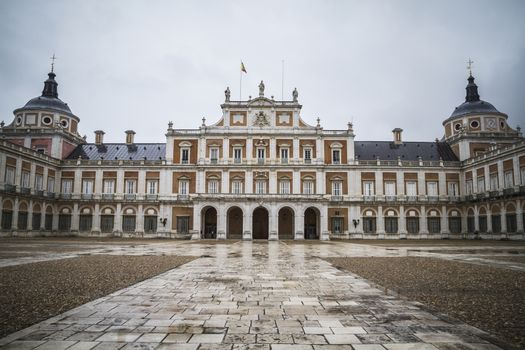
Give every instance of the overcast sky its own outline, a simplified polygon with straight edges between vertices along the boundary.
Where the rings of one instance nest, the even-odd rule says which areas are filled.
[[[105,142],[124,142],[127,128],[137,131],[136,142],[164,142],[168,120],[174,121],[174,128],[197,128],[205,116],[209,124],[220,119],[225,87],[230,86],[233,100],[239,97],[239,60],[243,60],[248,72],[243,78],[242,97],[257,96],[259,80],[264,80],[267,96],[281,97],[281,61],[285,61],[284,96],[290,100],[293,87],[298,88],[303,120],[313,125],[318,116],[324,129],[345,129],[347,121],[353,121],[358,140],[390,140],[392,128],[403,127],[405,140],[431,141],[443,134],[441,124],[464,99],[467,74],[466,63],[470,56],[474,62],[473,70],[481,97],[509,115],[510,126],[525,125],[525,100],[523,90],[525,74],[525,1],[272,1],[94,1],[76,0],[50,1],[2,0],[0,4],[0,120],[13,121],[12,111],[41,93],[53,52],[58,57],[55,68],[59,85],[59,96],[81,120],[78,130],[93,143],[95,129],[105,130]]]

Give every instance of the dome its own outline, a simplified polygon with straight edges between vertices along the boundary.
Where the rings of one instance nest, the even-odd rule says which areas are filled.
[[[40,96],[32,99],[25,104],[24,108],[43,109],[52,109],[57,110],[68,113],[72,113],[68,105],[58,98],[44,96]]]
[[[455,108],[455,109],[451,115],[451,117],[455,117],[467,114],[476,113],[500,113],[491,103],[481,100],[477,100],[479,101],[474,101],[470,102],[468,101]]]

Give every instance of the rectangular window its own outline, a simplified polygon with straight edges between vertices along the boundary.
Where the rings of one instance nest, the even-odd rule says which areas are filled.
[[[419,218],[417,217],[407,217],[406,221],[407,229],[408,233],[415,234],[415,233],[419,233]]]
[[[210,159],[212,163],[217,163],[219,156],[219,149],[217,148],[210,148]]]
[[[55,189],[54,190],[55,184],[55,178],[53,177],[48,177],[47,186],[47,192],[54,193]]]
[[[265,148],[258,148],[257,151],[257,157],[259,161],[260,162],[264,162],[265,156]]]
[[[5,180],[6,184],[13,185],[15,184],[15,168],[11,167],[6,167],[5,178]]]
[[[21,187],[24,188],[29,188],[30,186],[30,173],[26,171],[24,171],[22,172]]]
[[[479,176],[477,179],[477,192],[480,193],[485,192],[485,180],[484,176]]]
[[[489,178],[490,184],[490,189],[491,191],[495,191],[498,190],[498,178],[497,173],[492,173]]]
[[[449,217],[449,229],[451,233],[456,234],[461,233],[461,218],[459,217]]]
[[[35,177],[35,189],[38,191],[42,191],[43,189],[43,175],[41,174],[36,174]]]
[[[390,196],[395,196],[396,194],[396,183],[393,181],[389,181],[385,182],[385,195]]]
[[[26,212],[19,212],[18,215],[18,228],[22,230],[26,230],[27,229],[28,221],[28,213]]]
[[[343,224],[344,222],[342,217],[332,217],[332,232],[335,233],[342,233],[343,231]]]
[[[125,194],[132,194],[136,193],[136,180],[125,180]]]
[[[517,232],[517,218],[516,214],[512,213],[508,214],[506,214],[506,218],[507,232],[509,233],[513,233]]]
[[[234,148],[234,162],[237,163],[241,163],[242,159],[242,148]]]
[[[102,233],[110,233],[113,231],[114,223],[114,215],[101,215],[101,226],[100,228]]]
[[[259,181],[256,181],[256,193],[259,194],[265,194],[266,192],[266,181],[261,180],[257,180]]]
[[[10,230],[12,227],[12,219],[13,215],[12,211],[3,210],[2,213],[2,229],[6,230]]]
[[[146,182],[146,186],[147,194],[157,194],[158,192],[158,180],[147,180]]]
[[[504,187],[506,188],[510,188],[514,186],[513,175],[513,171],[506,171],[504,174]]]
[[[183,195],[187,195],[189,192],[189,181],[187,180],[180,180],[179,183],[179,194]]]
[[[53,214],[45,214],[45,230],[49,231],[52,230],[53,220]]]
[[[429,181],[428,183],[427,181],[427,195],[430,196],[438,196],[438,184],[437,182],[433,182]]]
[[[417,182],[413,181],[408,181],[410,182],[406,182],[406,191],[407,191],[406,195],[409,196],[417,196]]]
[[[62,179],[62,187],[61,192],[65,194],[71,194],[73,189],[73,180],[71,179]]]
[[[340,150],[332,150],[332,163],[335,164],[339,164],[341,163]]]
[[[243,192],[243,185],[242,181],[238,180],[236,180],[232,182],[232,193],[237,194],[242,194]]]
[[[124,216],[123,217],[122,226],[123,232],[133,232],[135,231],[136,223],[136,219],[135,215],[126,215]]]
[[[86,232],[91,231],[92,225],[92,215],[80,215],[79,220],[79,231],[84,232]]]
[[[208,180],[208,193],[213,194],[215,194],[219,192],[218,187],[219,189],[219,181],[214,179],[210,180]]]
[[[90,179],[88,180],[83,180],[82,183],[82,193],[85,194],[92,194],[93,192],[94,180]]]
[[[342,196],[342,182],[340,181],[332,181],[332,195],[335,196]]]
[[[458,197],[459,195],[459,184],[456,182],[449,182],[448,185],[448,195],[451,197]]]
[[[467,195],[471,195],[473,192],[473,181],[471,180],[467,180],[466,183],[466,193]]]
[[[185,148],[181,150],[181,163],[184,164],[188,164],[189,162],[189,149]]]
[[[372,181],[367,181],[363,182],[363,195],[366,196],[373,196],[374,194],[374,182]]]
[[[281,148],[280,151],[281,163],[285,163],[284,164],[288,163],[289,153],[289,149],[287,148]]]
[[[189,233],[189,216],[177,216],[177,233]]]
[[[115,180],[111,179],[109,180],[104,180],[103,183],[103,193],[108,194],[113,194],[115,191]]]
[[[32,226],[33,230],[37,230],[40,229],[41,225],[41,217],[42,219],[41,213],[33,213],[32,220]]]
[[[59,231],[66,232],[70,231],[71,227],[71,215],[69,214],[60,214],[59,217],[58,227]]]
[[[363,220],[363,229],[364,233],[375,233],[376,231],[376,218],[372,217],[364,217]]]
[[[525,185],[525,167],[521,167],[523,168],[520,168],[521,180],[521,185]]]
[[[280,183],[280,194],[290,194],[290,181],[288,180],[281,180]]]
[[[487,217],[484,215],[480,215],[478,218],[479,227],[479,231],[483,233],[486,233],[487,231]]]
[[[312,149],[310,148],[304,148],[304,159],[305,163],[310,163],[312,158]]]
[[[303,183],[303,193],[308,195],[310,194],[314,194],[314,182],[311,180],[305,180]]]
[[[440,229],[441,223],[440,218],[438,217],[428,217],[427,220],[427,224],[429,233],[440,233],[441,231],[441,227]]]
[[[495,233],[500,233],[501,231],[501,216],[498,214],[491,215],[492,232]]]
[[[398,221],[397,217],[386,217],[385,220],[385,232],[388,233],[397,233],[398,231]]]

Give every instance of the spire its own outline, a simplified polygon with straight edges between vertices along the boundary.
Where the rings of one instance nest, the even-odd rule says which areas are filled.
[[[474,82],[475,78],[474,78],[471,73],[467,81],[469,82],[466,88],[466,97],[465,101],[468,102],[475,102],[480,100],[480,97],[478,93],[478,88],[476,84]]]
[[[44,83],[44,89],[42,93],[42,96],[56,98],[58,98],[58,92],[57,88],[58,84],[54,79],[56,75],[52,72],[51,72],[49,73],[48,74],[48,78]]]

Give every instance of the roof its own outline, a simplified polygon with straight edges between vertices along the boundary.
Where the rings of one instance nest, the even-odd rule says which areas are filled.
[[[32,99],[25,104],[24,108],[45,109],[50,109],[57,110],[68,113],[72,113],[68,105],[58,98],[44,96],[40,96]]]
[[[439,161],[440,157],[444,161],[459,161],[448,144],[444,142],[404,142],[400,145],[396,145],[390,141],[355,141],[354,145],[356,158],[359,160],[375,160],[378,158],[381,160],[397,160],[399,156],[399,160],[415,161],[419,160],[418,157],[421,157],[423,161]]]
[[[166,143],[138,143],[134,144],[118,143],[112,143],[110,144],[83,144],[76,147],[73,151],[66,159],[78,159],[78,158],[90,160],[165,160],[166,152]]]
[[[500,113],[491,103],[481,100],[476,101],[467,101],[455,108],[450,118],[452,118],[463,115],[474,113]]]

